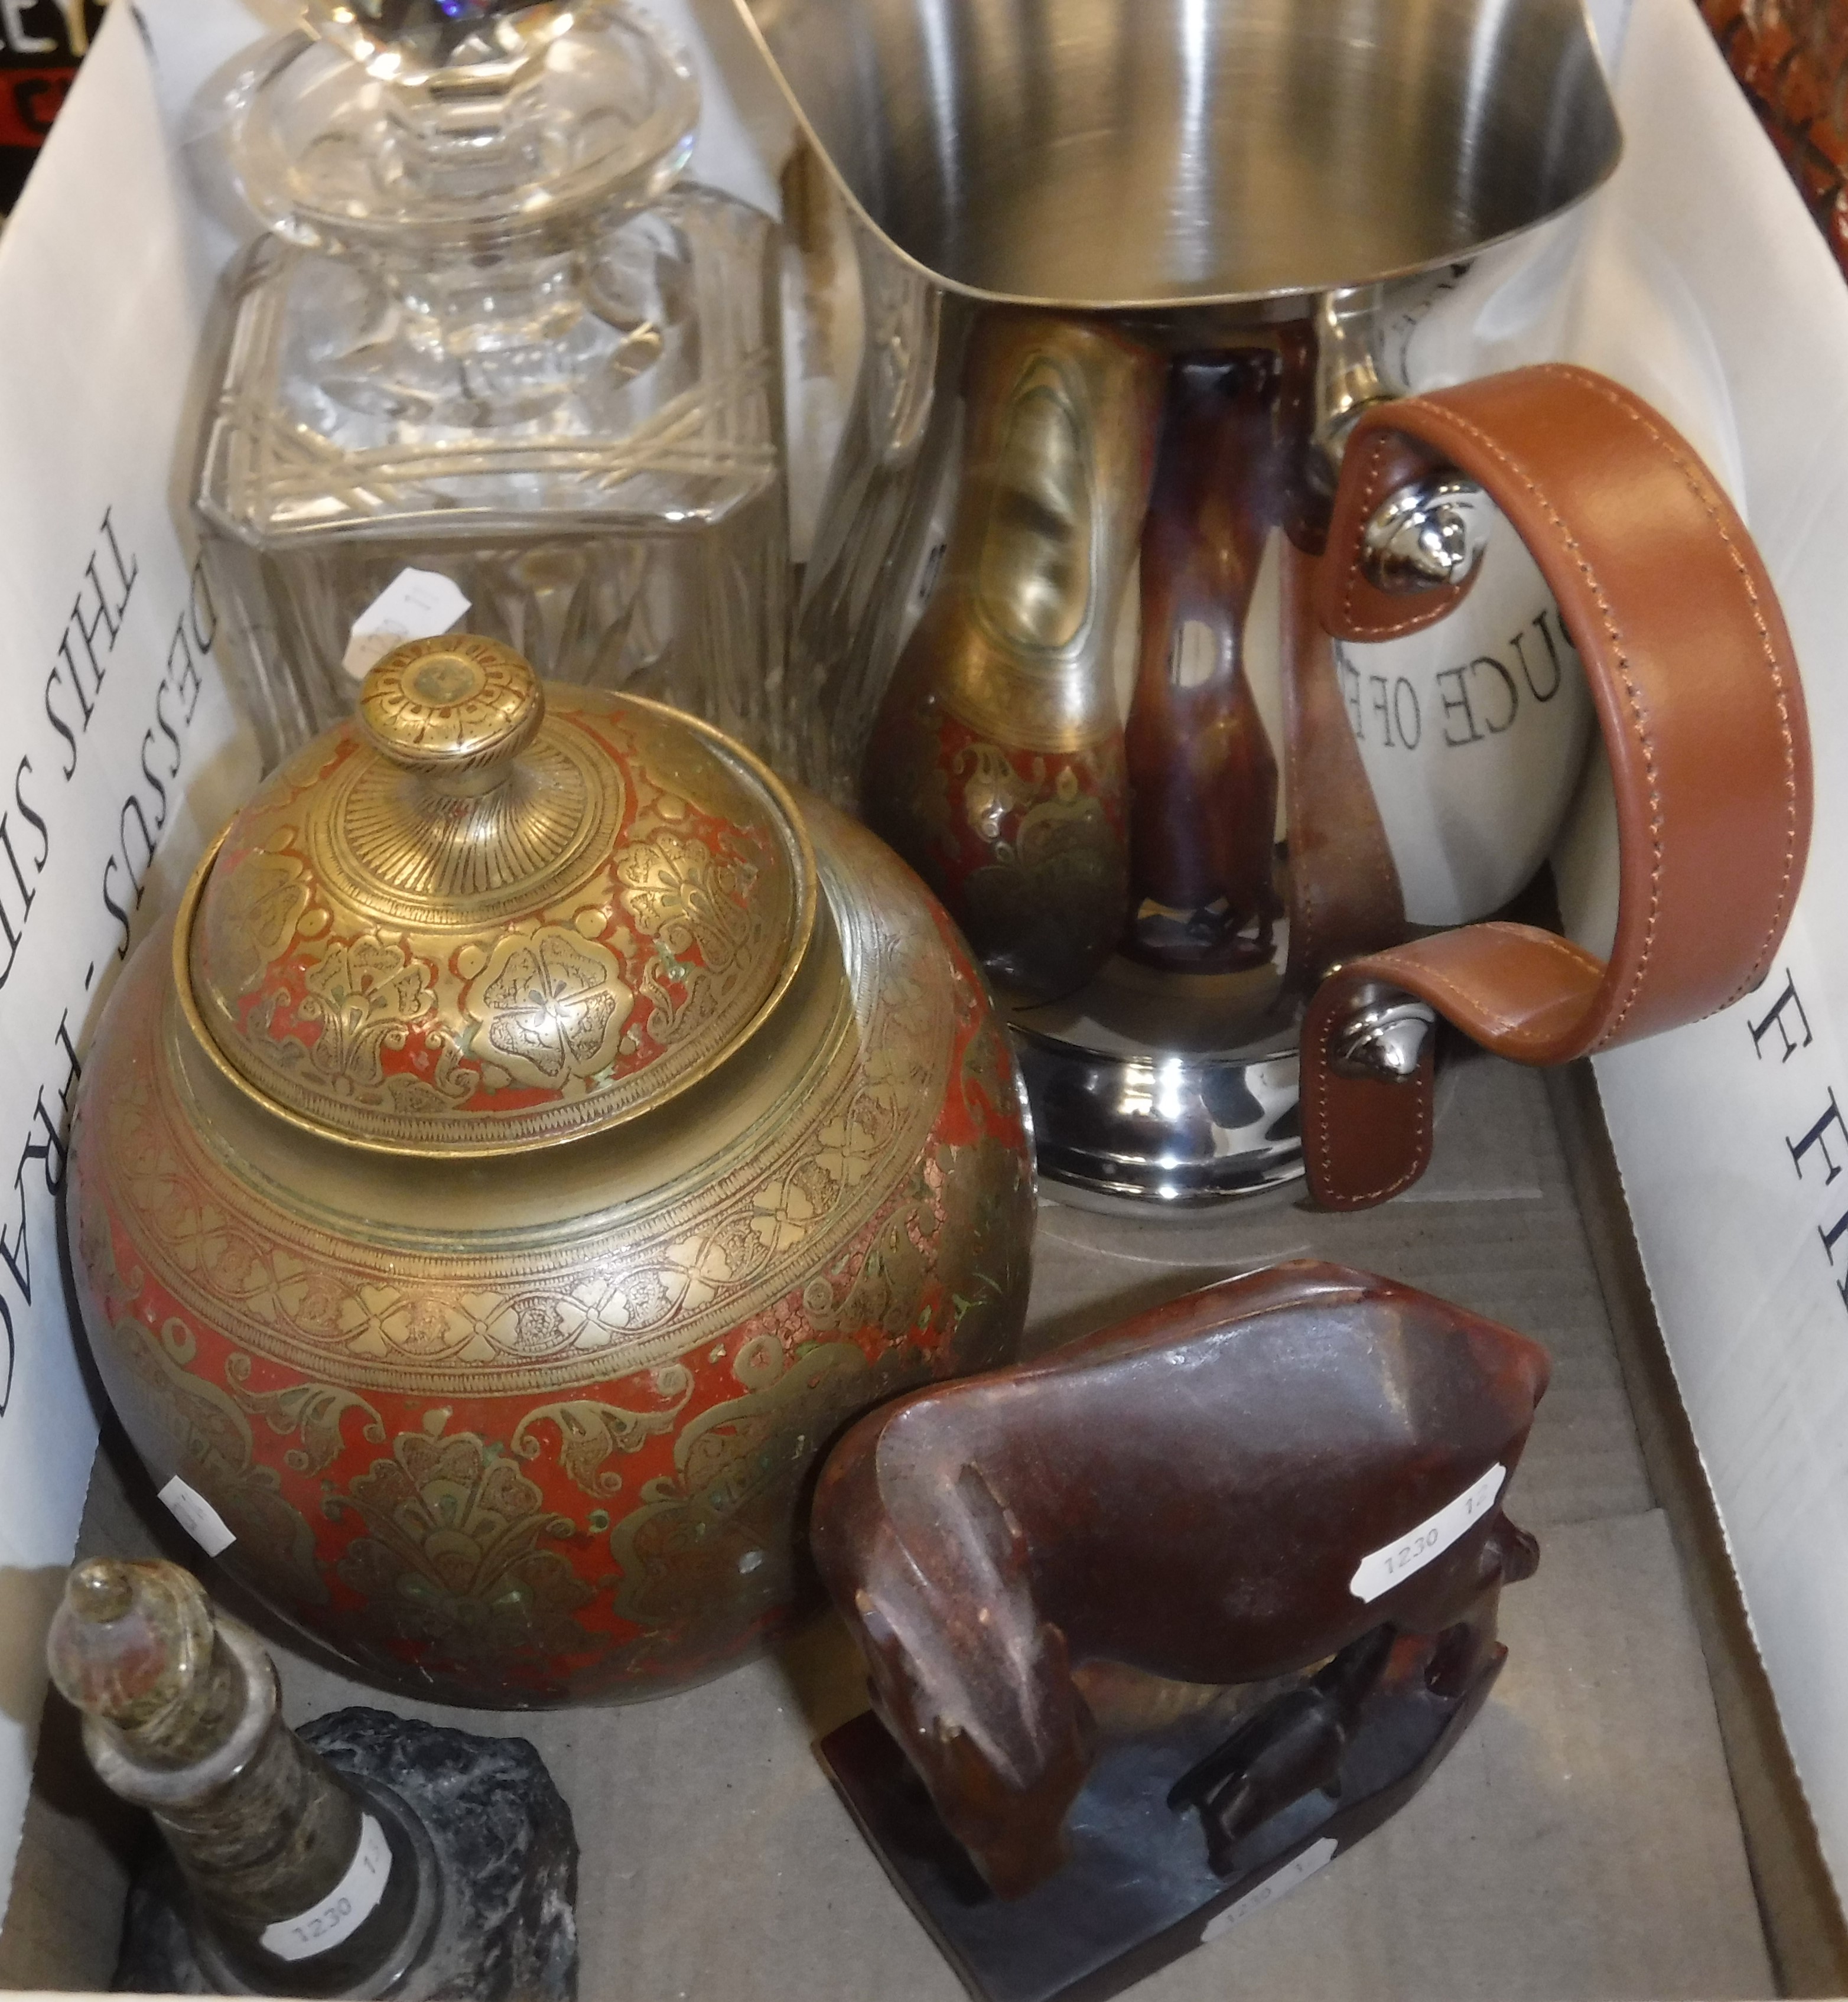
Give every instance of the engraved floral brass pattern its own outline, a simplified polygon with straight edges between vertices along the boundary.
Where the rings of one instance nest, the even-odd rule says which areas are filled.
[[[143,1460],[161,1485],[176,1472],[211,1504],[246,1548],[261,1552],[266,1575],[276,1589],[310,1617],[330,1596],[316,1567],[313,1532],[284,1494],[280,1470],[264,1462],[248,1416],[236,1398],[199,1367],[199,1337],[183,1315],[161,1313],[159,1290],[143,1268],[118,1265],[116,1237],[99,1192],[85,1183],[74,1196],[77,1263],[88,1325],[107,1330],[109,1338],[96,1344],[99,1364],[111,1397]],[[312,1402],[319,1386],[302,1386],[300,1402]]]
[[[413,1027],[428,1013],[434,1003],[434,968],[411,957],[403,946],[367,933],[350,942],[330,941],[309,958],[303,978],[304,992],[295,1012],[302,1024],[319,1032],[308,1040],[287,1039],[284,1046],[295,1067],[315,1072],[340,1097],[374,1097],[383,1090],[386,1052],[403,1051]]]
[[[626,1410],[593,1399],[574,1399],[536,1407],[523,1416],[511,1436],[512,1449],[525,1459],[537,1459],[543,1448],[539,1428],[549,1425],[557,1429],[559,1463],[574,1484],[588,1495],[606,1498],[621,1491],[621,1475],[606,1468],[612,1455],[635,1453],[651,1439],[674,1431],[695,1385],[692,1373],[681,1365],[668,1365],[654,1372],[653,1386],[661,1396],[675,1400],[657,1410]]]
[[[940,897],[957,911],[976,954],[999,982],[1035,994],[1076,985],[1115,947],[1129,898],[1126,766],[1120,733],[1069,753],[1048,753],[1001,746],[976,735],[948,711],[914,718],[902,752],[887,760],[892,789],[882,828]]]
[[[567,1079],[592,1079],[615,1059],[635,1000],[634,991],[620,978],[620,961],[599,943],[582,938],[573,928],[551,926],[503,938],[480,976],[465,992],[465,1005],[478,1026],[472,1045],[480,1055],[509,1070],[517,1081],[556,1086]]]
[[[800,954],[812,892],[802,851],[752,773],[700,738],[663,748],[664,720],[647,706],[575,690],[554,690],[542,731],[496,792],[450,799],[369,750],[351,724],[275,776],[232,826],[197,907],[190,947],[194,989],[215,1041],[236,1069],[283,1107],[364,1141],[405,1148],[481,1153],[562,1136],[625,1117],[710,1069],[760,1016]]]
[[[674,1473],[650,1481],[612,1537],[622,1577],[615,1596],[618,1610],[658,1641],[663,1628],[693,1629],[727,1613],[740,1584],[765,1609],[790,1595],[794,1547],[780,1520],[783,1497],[818,1444],[870,1403],[868,1357],[852,1341],[815,1344],[786,1362],[780,1345],[772,1345],[771,1366],[744,1396],[713,1406],[681,1432],[675,1443]],[[748,1344],[733,1366],[741,1381],[748,1384]]]
[[[240,996],[256,985],[269,963],[288,948],[312,901],[304,863],[297,857],[259,852],[252,854],[226,884],[225,963],[223,970],[226,988]]]
[[[593,1595],[559,1550],[539,1547],[542,1537],[569,1533],[570,1522],[548,1511],[542,1491],[511,1461],[474,1434],[444,1436],[440,1412],[429,1431],[399,1435],[390,1457],[379,1460],[324,1505],[336,1523],[351,1512],[364,1523],[337,1565],[338,1578],[367,1604],[367,1620],[381,1640],[427,1648],[463,1669],[484,1665],[493,1673],[506,1662],[573,1652],[580,1635],[572,1617]]]
[[[814,825],[851,988],[787,1113],[707,1179],[536,1244],[518,1236],[432,1250],[381,1243],[363,1218],[341,1233],[256,1188],[192,1130],[167,1065],[158,951],[128,968],[86,1079],[71,1168],[81,1303],[106,1382],[155,1473],[180,1472],[236,1530],[224,1564],[381,1683],[437,1699],[517,1705],[656,1693],[734,1661],[788,1620],[806,1579],[798,1554],[801,1502],[816,1455],[856,1411],[907,1385],[1004,1359],[1024,1313],[1031,1181],[1007,1049],[953,931],[893,860],[860,831],[818,808]],[[628,888],[681,898],[671,870]],[[678,905],[660,929],[699,920]]]
[[[570,897],[594,878],[623,812],[621,777],[591,745],[556,731],[528,750],[507,790],[459,799],[435,796],[376,757],[354,755],[336,769],[326,804],[307,823],[303,837],[329,905],[369,911],[382,921],[413,929],[428,925],[434,909],[462,906],[472,930],[507,922],[542,904]]]
[[[226,1361],[225,1374],[235,1402],[246,1413],[266,1419],[271,1431],[280,1437],[300,1436],[302,1446],[285,1453],[285,1464],[302,1474],[319,1474],[338,1458],[343,1447],[343,1421],[349,1411],[363,1414],[366,1421],[362,1435],[369,1442],[382,1446],[386,1436],[378,1413],[365,1399],[343,1389],[327,1384],[301,1383],[285,1390],[257,1393],[247,1390],[252,1365],[249,1357],[234,1354]]]
[[[901,938],[875,931],[866,947],[871,989],[867,1020],[842,1042],[801,1104],[747,1160],[629,1222],[619,1262],[587,1259],[577,1241],[525,1250],[497,1243],[476,1254],[336,1239],[257,1189],[227,1190],[212,1152],[190,1128],[169,1076],[156,1066],[112,1094],[104,1109],[110,1177],[124,1213],[141,1219],[149,1244],[165,1244],[171,1285],[190,1311],[249,1346],[312,1372],[338,1364],[356,1385],[443,1386],[462,1374],[477,1394],[548,1386],[563,1391],[599,1378],[615,1349],[650,1367],[729,1321],[758,1288],[789,1284],[842,1238],[856,1234],[921,1155],[954,1069],[957,992],[934,932]]]

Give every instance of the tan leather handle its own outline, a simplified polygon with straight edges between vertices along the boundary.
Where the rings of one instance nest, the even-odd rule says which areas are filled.
[[[1478,924],[1347,961],[1318,988],[1303,1024],[1302,1121],[1309,1189],[1323,1207],[1355,1209],[1381,1202],[1416,1181],[1430,1157],[1432,1073],[1428,1039],[1416,1076],[1403,1080],[1340,1074],[1331,1066],[1332,1047],[1366,988],[1376,983],[1415,994],[1491,1050],[1529,1064],[1555,1063],[1682,1024],[1728,1006],[1761,979],[1783,934],[1801,877],[1811,825],[1811,763],[1804,706],[1788,632],[1763,565],[1740,518],[1686,441],[1652,409],[1615,382],[1578,367],[1548,364],[1369,409],[1355,428],[1346,454],[1317,595],[1320,620],[1334,637],[1369,642],[1421,629],[1452,610],[1469,586],[1399,595],[1372,586],[1361,566],[1363,529],[1381,502],[1410,477],[1453,466],[1485,487],[1537,561],[1584,664],[1615,783],[1620,832],[1620,894],[1615,940],[1607,963],[1561,937],[1522,925]]]

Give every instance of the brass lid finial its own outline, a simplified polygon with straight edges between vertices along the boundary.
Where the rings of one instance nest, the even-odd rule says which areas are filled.
[[[545,717],[545,698],[539,682],[525,658],[502,643],[475,635],[412,640],[389,653],[368,674],[359,699],[358,714],[367,738],[391,762],[419,772],[454,777],[490,772],[500,776],[534,739]]]

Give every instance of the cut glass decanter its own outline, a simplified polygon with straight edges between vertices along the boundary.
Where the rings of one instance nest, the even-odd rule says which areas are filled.
[[[270,763],[351,709],[366,657],[350,647],[355,623],[407,569],[447,577],[469,602],[460,626],[507,641],[554,678],[630,689],[690,710],[776,758],[787,597],[787,542],[779,421],[775,225],[744,203],[681,180],[698,116],[697,88],[687,63],[647,18],[614,0],[309,0],[309,35],[284,37],[238,85],[228,120],[239,180],[270,227],[232,275],[227,336],[215,368],[196,490],[213,573],[232,616],[238,671]]]

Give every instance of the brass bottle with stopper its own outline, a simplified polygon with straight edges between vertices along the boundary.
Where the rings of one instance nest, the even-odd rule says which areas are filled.
[[[239,1621],[215,1614],[197,1580],[173,1564],[95,1559],[74,1568],[47,1638],[47,1664],[56,1686],[83,1714],[84,1744],[92,1765],[113,1794],[152,1812],[183,1877],[192,1942],[201,1969],[220,1992],[315,1997],[413,1996],[441,1913],[435,1853],[416,1814],[388,1789],[336,1771],[281,1721],[276,1669],[256,1637]]]

